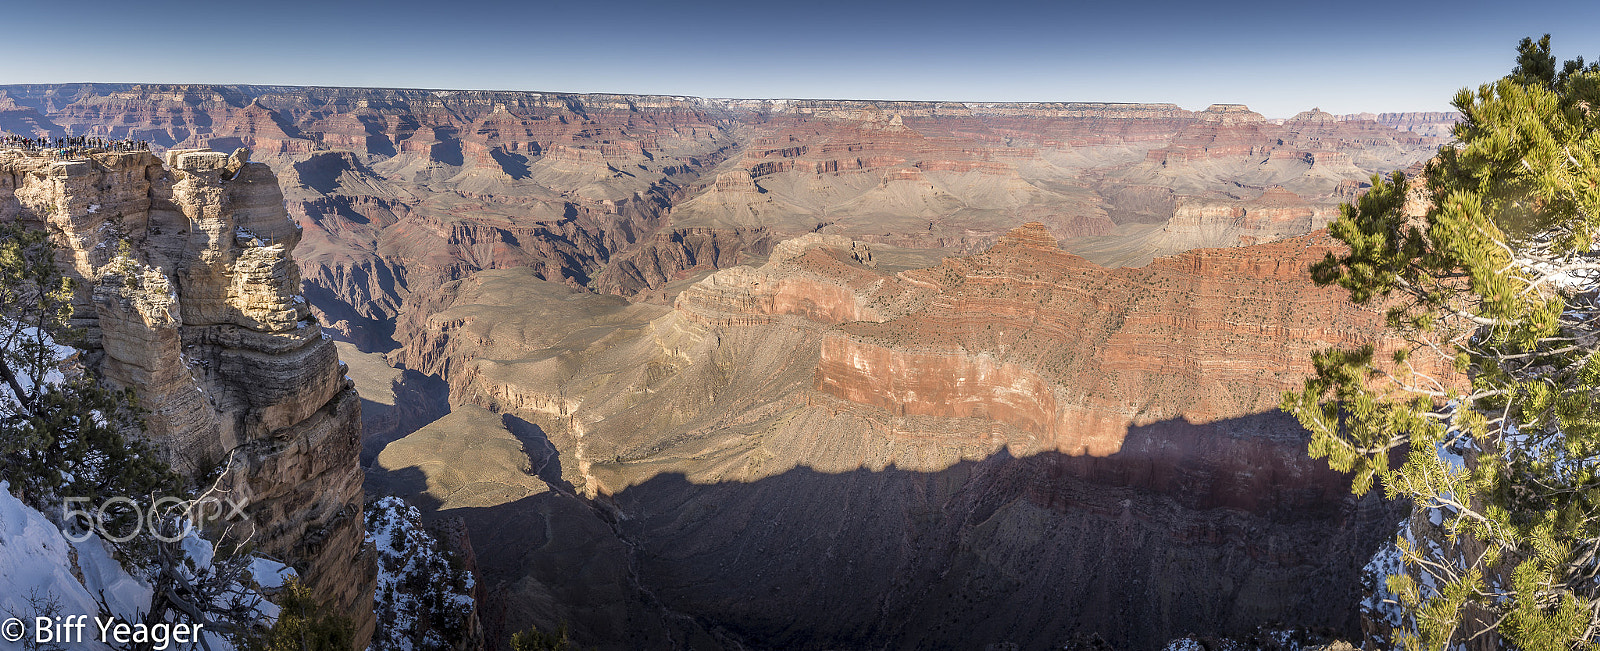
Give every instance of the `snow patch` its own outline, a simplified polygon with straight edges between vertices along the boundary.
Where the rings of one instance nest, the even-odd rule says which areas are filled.
[[[260,238],[251,231],[241,226],[236,226],[235,233],[236,242],[242,245],[247,245],[257,247],[261,247],[266,245]]]
[[[153,592],[148,580],[130,573],[114,556],[110,545],[94,535],[80,542],[70,542],[46,516],[12,496],[8,483],[0,480],[0,618],[17,617],[30,622],[36,615],[95,615],[101,611],[96,596],[100,596],[113,615],[125,621],[137,621],[149,609]],[[188,558],[181,571],[192,579],[200,572],[210,572],[215,548],[193,531],[180,543]],[[265,589],[281,586],[294,570],[274,561],[256,557],[249,565],[256,583]],[[231,593],[255,602],[255,618],[268,625],[276,620],[280,609],[264,599],[251,587],[234,584]],[[232,651],[233,646],[218,633],[206,632],[211,651]],[[22,644],[0,641],[0,649],[20,649]],[[104,644],[84,644],[85,648],[104,649]]]
[[[74,545],[41,513],[25,505],[9,492],[9,483],[0,481],[0,614],[27,619],[41,613],[45,601],[53,602],[61,614],[92,614],[99,611],[94,594],[103,593],[111,610],[119,616],[131,616],[149,604],[151,589],[141,581],[131,576],[114,560],[102,541],[92,538]],[[74,575],[75,571],[83,576],[82,583]]]
[[[1360,605],[1364,618],[1385,623],[1391,628],[1401,627],[1404,614],[1397,599],[1387,588],[1387,576],[1405,573],[1404,556],[1393,541],[1384,543],[1363,568],[1361,574],[1363,583],[1367,584],[1364,597]],[[1400,533],[1411,544],[1415,544],[1408,519],[1399,524]]]
[[[274,589],[282,587],[288,579],[295,576],[295,571],[290,567],[282,563],[268,559],[258,557],[252,561],[250,568],[252,578],[259,587],[266,589]]]
[[[401,651],[413,651],[418,648],[447,648],[463,635],[462,627],[473,615],[476,608],[471,592],[475,584],[472,574],[455,566],[439,544],[421,525],[421,512],[395,496],[376,501],[366,513],[367,539],[378,551],[378,571],[375,610],[378,625],[371,648]]]

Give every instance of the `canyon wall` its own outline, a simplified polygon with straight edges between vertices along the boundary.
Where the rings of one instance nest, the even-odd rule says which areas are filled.
[[[1342,120],[1359,121],[1371,121],[1398,129],[1409,131],[1423,135],[1450,139],[1452,127],[1464,119],[1460,113],[1453,111],[1448,112],[1406,112],[1384,113],[1362,113],[1340,116]]]
[[[1444,140],[1365,120],[1312,111],[1275,125],[1242,105],[1219,104],[1194,112],[1169,104],[889,102],[834,100],[740,100],[685,97],[524,92],[149,84],[67,84],[0,86],[0,128],[37,135],[70,133],[145,139],[160,147],[249,147],[278,174],[291,215],[306,228],[299,251],[313,309],[336,335],[372,352],[402,348],[440,304],[435,292],[444,284],[481,270],[522,266],[538,269],[540,278],[668,304],[679,289],[710,272],[764,257],[776,242],[814,231],[902,247],[975,254],[1021,222],[1038,221],[1070,247],[1103,262],[1143,264],[1155,256],[1214,244],[1176,229],[1154,244],[1127,229],[1171,220],[1178,202],[1241,201],[1279,185],[1314,209],[1342,200],[1341,185],[1422,160]],[[1085,238],[1115,240],[1130,250],[1098,257],[1104,243],[1078,243]]]
[[[243,502],[248,530],[239,532],[261,551],[296,567],[317,596],[356,621],[359,648],[372,633],[373,559],[364,542],[362,473],[356,461],[360,443],[360,402],[339,361],[332,341],[323,333],[300,292],[300,274],[292,254],[301,232],[285,213],[276,177],[265,164],[249,162],[249,151],[170,150],[164,160],[148,153],[99,153],[71,160],[16,150],[0,151],[0,220],[48,230],[59,245],[59,263],[78,283],[72,322],[87,331],[87,360],[112,385],[132,388],[148,412],[146,435],[166,452],[175,469],[195,474],[220,465],[232,499]]]

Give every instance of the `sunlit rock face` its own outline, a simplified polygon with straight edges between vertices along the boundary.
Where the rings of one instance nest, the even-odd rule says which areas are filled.
[[[57,242],[61,266],[79,280],[73,322],[87,331],[88,359],[114,385],[132,388],[148,411],[147,434],[182,472],[221,465],[252,527],[251,544],[298,567],[311,589],[354,618],[362,641],[371,634],[374,566],[362,540],[362,474],[355,460],[361,437],[359,400],[345,378],[332,341],[323,335],[300,291],[300,275],[292,255],[301,231],[286,215],[276,178],[265,164],[249,162],[249,151],[172,150],[162,160],[148,153],[114,153],[67,161],[13,150],[0,152],[0,219],[48,230]]]
[[[1326,236],[1303,237],[1248,249],[1210,250],[1167,258],[1140,269],[1106,270],[1061,250],[1039,224],[1014,230],[983,255],[947,260],[939,267],[902,274],[940,288],[923,309],[882,323],[849,323],[824,335],[815,388],[833,396],[903,414],[989,418],[1031,433],[1030,449],[1102,456],[1118,451],[1127,426],[1180,418],[1204,422],[1271,411],[1284,390],[1295,388],[1310,369],[1311,352],[1328,347],[1373,343],[1380,319],[1373,311],[1349,305],[1337,288],[1312,288],[1303,271],[1330,249]]]
[[[1462,121],[1463,117],[1459,112],[1423,112],[1363,113],[1338,116],[1342,121],[1371,122],[1426,136],[1449,138],[1454,125]]]
[[[278,174],[291,215],[306,228],[299,254],[313,307],[336,334],[370,351],[401,348],[442,304],[436,291],[444,284],[484,269],[530,267],[540,278],[668,304],[687,281],[764,256],[776,243],[813,231],[897,246],[976,254],[1019,223],[1037,221],[1069,247],[1105,264],[1133,264],[1196,247],[1267,241],[1248,224],[1148,236],[1137,226],[1165,224],[1180,203],[1247,201],[1278,185],[1321,215],[1342,199],[1341,186],[1427,158],[1444,139],[1403,130],[1428,127],[1428,116],[1359,118],[1310,111],[1276,124],[1240,105],[1220,104],[1192,112],[1170,104],[899,102],[713,99],[658,96],[264,86],[68,84],[0,86],[0,108],[19,132],[140,138],[160,147],[249,147]],[[1298,219],[1291,232],[1269,228],[1277,237],[1306,233]]]

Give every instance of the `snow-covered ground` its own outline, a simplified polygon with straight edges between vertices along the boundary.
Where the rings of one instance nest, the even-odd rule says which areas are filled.
[[[0,625],[0,650],[25,649],[24,642],[34,639],[34,617],[87,615],[91,622],[101,611],[95,595],[102,595],[109,612],[123,622],[137,622],[150,606],[152,591],[147,579],[129,572],[113,557],[111,548],[98,537],[90,536],[81,542],[71,542],[45,515],[30,507],[11,494],[7,483],[0,481],[0,622],[12,617],[23,621],[24,640],[11,640],[4,625]],[[253,559],[250,570],[256,583],[263,588],[280,587],[294,570],[266,558]],[[192,563],[202,569],[211,566],[214,552],[211,544],[192,533],[181,542]],[[277,617],[277,607],[259,596],[248,586],[236,586],[244,596],[259,598],[257,609],[263,623],[270,624]],[[63,645],[68,648],[106,649],[92,623],[82,637],[83,642]],[[228,651],[233,647],[219,635],[207,632],[212,651]],[[171,645],[176,648],[198,645]]]
[[[420,510],[395,497],[386,497],[375,502],[366,513],[367,539],[374,543],[379,558],[375,610],[377,625],[370,651],[429,651],[449,648],[466,633],[465,628],[476,610],[472,594],[474,576],[454,564],[439,544],[422,526]]]

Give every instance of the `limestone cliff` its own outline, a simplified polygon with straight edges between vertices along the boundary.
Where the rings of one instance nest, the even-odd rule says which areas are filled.
[[[362,474],[356,460],[360,442],[360,403],[331,342],[322,332],[299,291],[300,275],[292,254],[301,230],[287,218],[276,177],[265,164],[249,162],[249,151],[172,150],[162,159],[147,153],[99,153],[72,160],[14,150],[0,152],[0,219],[47,229],[59,244],[59,264],[79,281],[72,320],[88,333],[86,358],[112,384],[133,388],[148,413],[148,436],[168,451],[174,467],[191,473],[222,464],[225,479],[247,499],[248,537],[259,550],[296,566],[318,596],[356,620],[359,649],[371,635],[374,564],[364,544]]]

